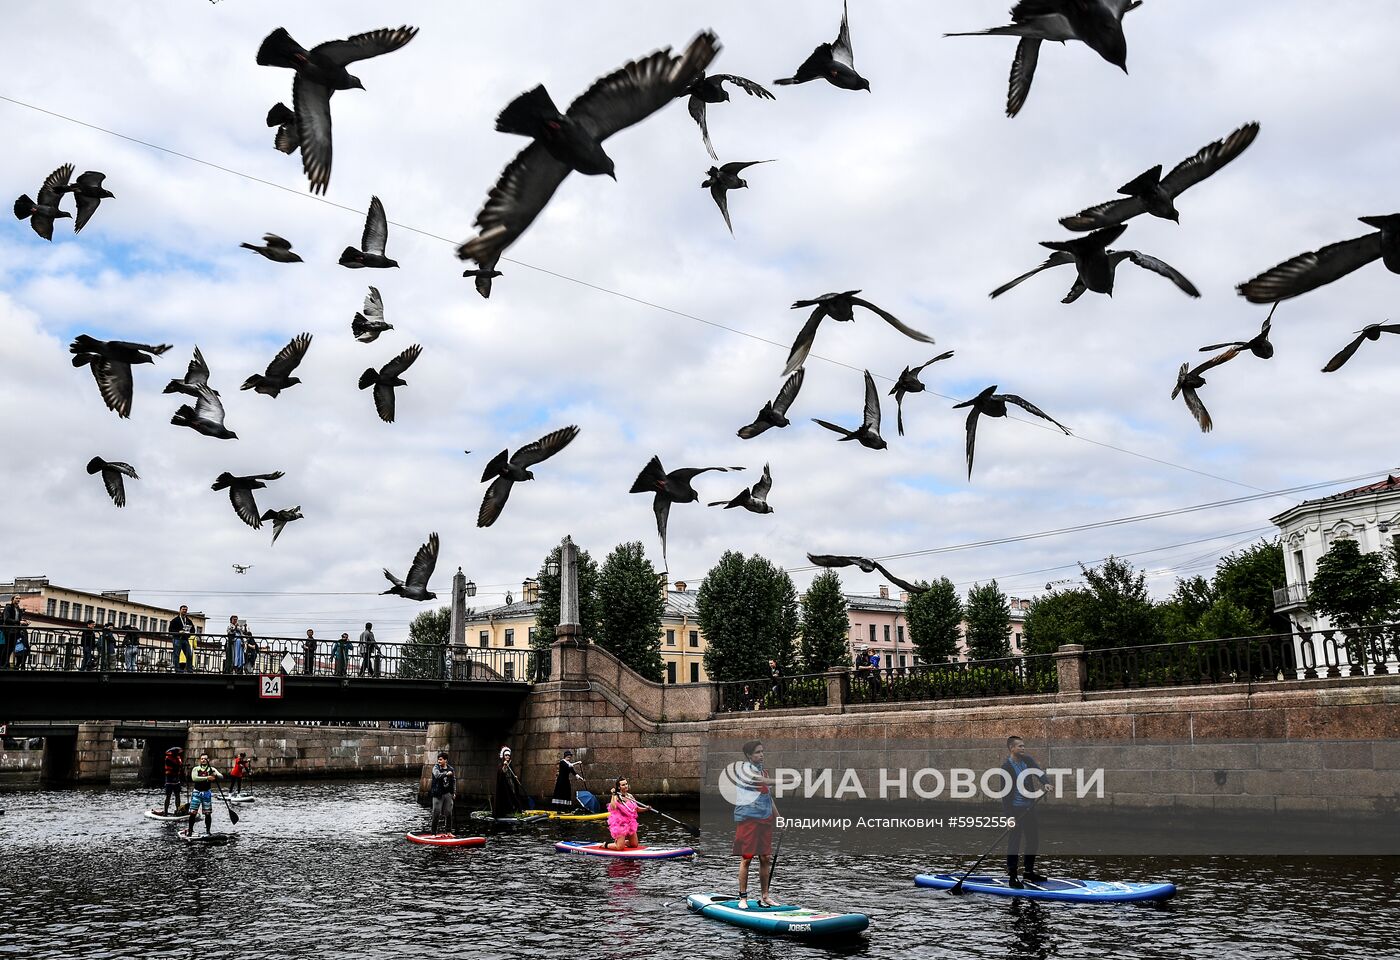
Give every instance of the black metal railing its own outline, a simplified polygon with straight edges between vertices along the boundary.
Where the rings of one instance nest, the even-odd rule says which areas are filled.
[[[856,668],[851,672],[848,702],[856,704],[943,700],[1025,694],[1054,693],[1058,688],[1057,667],[1053,655],[1039,655],[1001,659],[922,664],[908,667]]]
[[[820,707],[828,705],[827,674],[821,673],[719,683],[715,685],[718,699],[716,712],[735,712],[752,710]]]
[[[224,636],[209,634],[176,635],[118,629],[111,632],[74,628],[25,626],[4,628],[6,642],[0,648],[0,669],[41,671],[164,674],[260,674],[402,680],[535,682],[542,669],[548,674],[548,650],[493,648],[377,642],[370,648],[354,640],[259,637],[232,642]]]
[[[1282,634],[1092,650],[1086,653],[1085,689],[1102,690],[1366,676],[1400,672],[1400,624],[1383,624],[1349,630],[1329,629]]]

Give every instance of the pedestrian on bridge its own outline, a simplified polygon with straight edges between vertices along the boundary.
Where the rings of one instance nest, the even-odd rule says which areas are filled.
[[[9,664],[10,654],[13,649],[17,652],[16,641],[21,631],[22,614],[19,595],[13,595],[10,600],[0,611],[0,669],[6,669]]]
[[[241,621],[245,653],[245,669],[255,673],[259,672],[257,661],[259,654],[263,651],[253,635],[250,627],[245,621]]]
[[[380,676],[379,661],[379,647],[374,636],[372,623],[367,622],[364,629],[358,638],[361,661],[359,676],[371,675],[376,677]]]
[[[446,834],[453,834],[455,830],[454,815],[455,789],[455,770],[448,761],[448,754],[440,751],[431,772],[430,793],[432,808],[430,835],[438,835],[440,820],[444,825]]]
[[[340,677],[346,677],[348,668],[348,660],[351,648],[351,643],[348,632],[343,632],[334,646],[333,653],[335,674]]]
[[[169,631],[172,644],[172,664],[174,672],[193,672],[193,649],[191,640],[195,630],[186,605],[181,605],[177,616],[170,621]]]
[[[30,654],[30,642],[28,633],[29,621],[22,619],[11,641],[14,651],[14,669],[19,670],[24,669]]]
[[[225,657],[224,672],[242,673],[244,668],[246,651],[244,630],[236,614],[230,617],[230,622],[226,632]]]
[[[117,649],[116,628],[114,623],[109,621],[103,626],[99,640],[100,644],[101,670],[106,671],[114,669]]]
[[[96,625],[94,620],[88,619],[81,634],[81,646],[82,654],[80,670],[85,672],[95,669],[97,657],[97,646]]]
[[[138,657],[140,646],[140,636],[134,625],[127,627],[123,633],[122,642],[122,652],[125,671],[134,672],[138,669]]]
[[[314,668],[317,644],[313,629],[308,629],[306,633],[306,638],[303,642],[303,652],[304,656],[303,665],[303,675],[310,676],[314,673]]]

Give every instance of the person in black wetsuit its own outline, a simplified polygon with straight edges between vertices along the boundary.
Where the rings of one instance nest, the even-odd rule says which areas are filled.
[[[558,764],[558,771],[550,803],[562,812],[566,812],[574,808],[576,802],[573,783],[575,779],[580,783],[585,783],[585,778],[578,772],[581,762],[572,761],[573,751],[566,748]]]
[[[444,823],[447,834],[454,834],[455,769],[448,763],[448,755],[441,751],[437,756],[436,762],[431,772],[430,791],[432,815],[431,820],[430,835],[438,835],[440,818]]]
[[[1013,888],[1024,888],[1022,878],[1018,876],[1018,858],[1024,861],[1023,880],[1034,883],[1044,883],[1048,878],[1034,870],[1039,841],[1039,813],[1037,804],[1040,796],[1027,796],[1027,793],[1044,795],[1050,792],[1050,784],[1044,780],[1044,769],[1025,749],[1024,739],[1014,735],[1007,738],[1008,755],[1000,767],[1010,779],[1011,788],[1009,793],[1001,799],[1005,814],[1015,819],[1015,825],[1008,833],[1007,859],[1008,883]]]
[[[525,799],[522,795],[518,780],[511,766],[511,749],[507,746],[503,746],[500,751],[495,790],[492,803],[492,815],[497,818],[515,817],[525,809]]]

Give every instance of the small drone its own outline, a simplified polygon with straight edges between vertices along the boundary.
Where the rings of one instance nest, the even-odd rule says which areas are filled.
[[[236,574],[243,575],[250,569],[252,565],[242,565],[234,563],[232,567]]]

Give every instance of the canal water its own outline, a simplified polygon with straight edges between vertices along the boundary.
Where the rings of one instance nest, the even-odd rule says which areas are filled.
[[[696,891],[732,894],[736,887],[729,835],[704,835],[695,861],[618,862],[553,853],[555,839],[602,837],[603,825],[542,826],[492,836],[484,849],[434,849],[408,844],[402,834],[426,827],[426,813],[414,800],[416,782],[257,783],[257,803],[242,806],[234,828],[220,806],[214,828],[237,836],[225,846],[190,845],[177,838],[174,826],[143,818],[159,792],[133,787],[0,793],[0,957],[99,960],[128,957],[251,960],[258,958],[614,958],[716,958],[821,960],[839,955],[875,958],[1230,958],[1395,957],[1400,917],[1398,858],[1047,860],[1054,874],[1174,880],[1183,892],[1165,907],[1021,903],[985,896],[956,897],[912,886],[913,875],[953,866],[919,857],[809,849],[790,841],[781,850],[776,888],[787,902],[864,911],[873,918],[868,936],[835,949],[766,938],[688,913],[684,895]],[[643,814],[643,843],[684,844],[690,839],[680,829]]]

